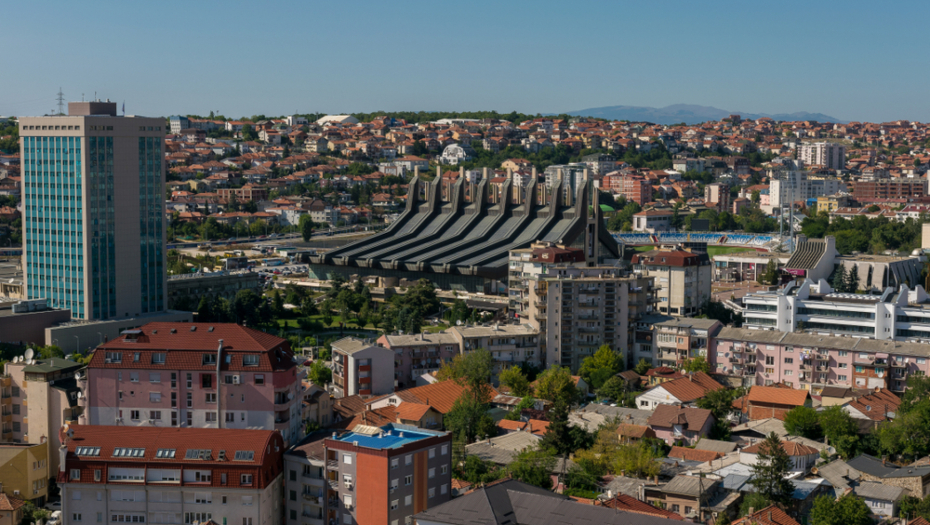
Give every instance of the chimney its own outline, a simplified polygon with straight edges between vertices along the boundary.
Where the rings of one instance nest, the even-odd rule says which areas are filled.
[[[67,446],[63,443],[59,448],[59,453],[60,473],[66,473],[66,464]]]
[[[750,516],[754,513],[754,507],[750,507],[748,513],[749,517]]]
[[[768,515],[768,521],[772,522],[772,512],[773,511],[769,510]]]

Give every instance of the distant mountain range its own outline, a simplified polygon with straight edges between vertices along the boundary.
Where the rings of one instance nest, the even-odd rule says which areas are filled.
[[[681,104],[675,104],[662,108],[627,106],[613,106],[594,108],[568,112],[569,115],[594,117],[615,120],[644,121],[659,124],[674,124],[684,122],[688,124],[695,124],[710,121],[716,121],[728,117],[732,114],[737,114],[746,119],[755,119],[765,117],[778,121],[814,120],[819,122],[842,123],[847,122],[819,113],[799,112],[787,114],[758,114],[735,111],[730,111],[708,106]]]

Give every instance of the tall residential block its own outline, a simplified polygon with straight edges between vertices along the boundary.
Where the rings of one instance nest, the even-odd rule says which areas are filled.
[[[123,318],[164,311],[166,307],[165,286],[166,274],[164,189],[165,185],[164,154],[165,120],[158,118],[117,116],[116,102],[69,102],[69,116],[26,117],[20,118],[24,233],[23,272],[27,299],[46,299],[53,308],[70,308],[73,318],[89,320]]]
[[[286,525],[412,525],[412,515],[449,501],[452,494],[451,434],[398,424],[389,424],[381,427],[358,425],[350,432],[316,433],[310,435],[284,455],[284,467],[287,472],[286,491]]]
[[[845,168],[846,160],[846,147],[840,144],[824,142],[808,143],[799,145],[798,150],[798,160],[802,160],[805,165],[817,165],[822,166],[828,169],[839,170]]]
[[[705,302],[710,299],[713,267],[707,254],[687,251],[677,247],[673,249],[661,249],[635,254],[631,260],[635,271],[642,276],[654,278],[657,291],[657,312],[677,316],[693,316],[700,313]]]
[[[120,337],[98,346],[78,384],[84,394],[81,400],[84,411],[79,421],[83,424],[152,427],[186,427],[222,429],[262,429],[280,431],[286,444],[294,443],[302,437],[300,384],[293,355],[286,340],[241,325],[218,323],[164,323],[147,323],[138,329],[126,330]]]
[[[264,525],[280,525],[282,521],[283,456],[286,448],[279,433],[270,430],[193,429],[83,425],[72,425],[63,435],[63,444],[58,452],[62,464],[56,475],[61,494],[62,525],[82,525],[90,523],[112,523]]]

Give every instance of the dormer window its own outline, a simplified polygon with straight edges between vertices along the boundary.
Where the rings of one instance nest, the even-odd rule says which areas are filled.
[[[243,366],[259,366],[259,356],[253,354],[243,355]]]
[[[216,354],[203,354],[202,357],[202,364],[205,365],[216,364]]]

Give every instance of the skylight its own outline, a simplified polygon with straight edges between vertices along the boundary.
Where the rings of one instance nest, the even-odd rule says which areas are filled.
[[[254,461],[254,451],[235,451],[234,461]]]
[[[198,459],[207,460],[211,459],[212,449],[188,449],[185,456],[185,459]]]
[[[128,457],[139,458],[144,457],[145,452],[145,448],[136,448],[116,447],[113,453],[113,457]]]
[[[78,456],[99,456],[100,451],[100,447],[80,446],[76,448],[75,453]]]
[[[156,458],[175,458],[176,449],[158,449],[156,454]]]

